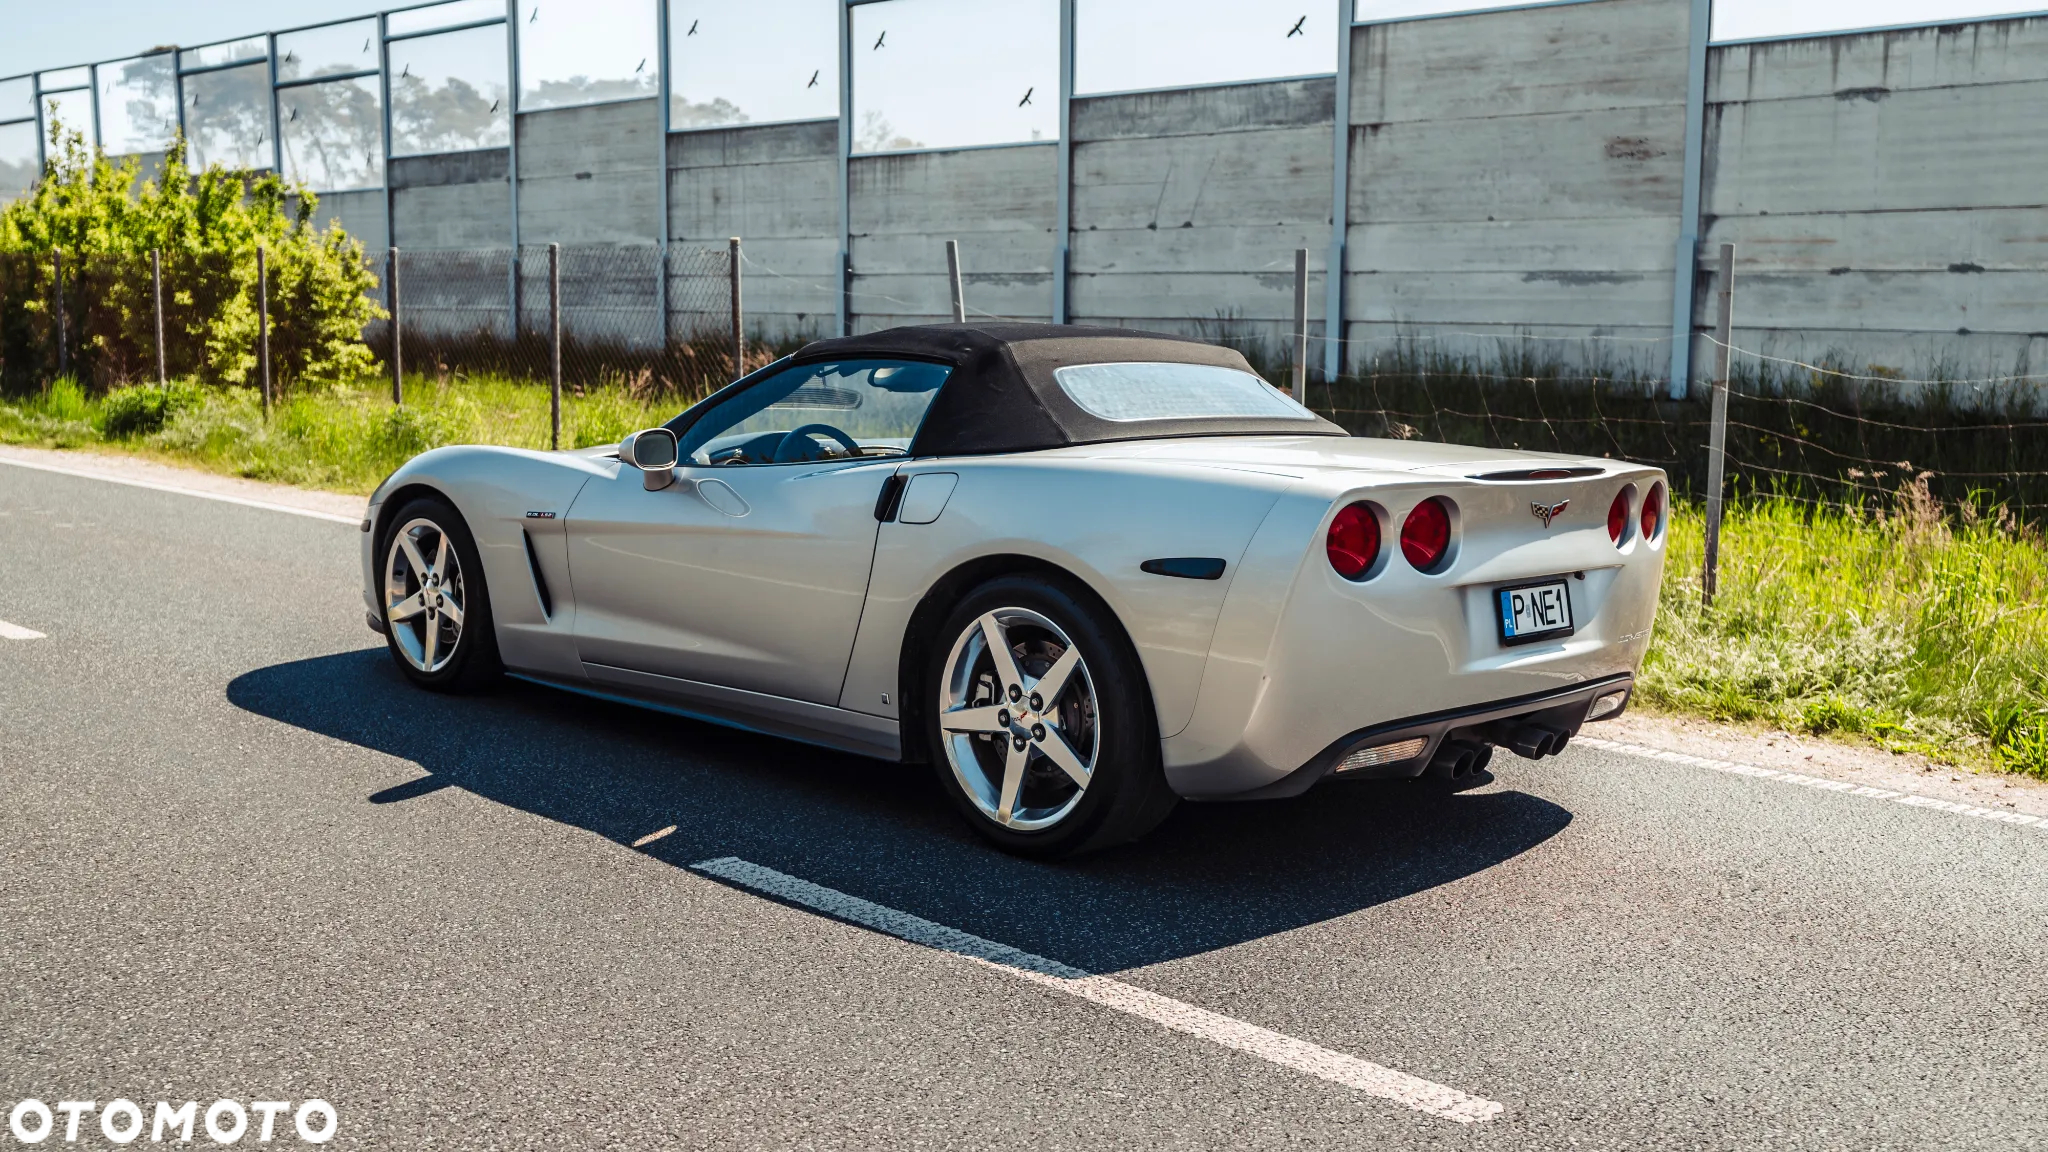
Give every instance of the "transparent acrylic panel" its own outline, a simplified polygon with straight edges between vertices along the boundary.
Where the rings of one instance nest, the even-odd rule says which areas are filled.
[[[1054,369],[1054,378],[1070,399],[1091,414],[1108,421],[1239,418],[1316,420],[1316,416],[1254,374],[1227,367],[1171,363],[1136,363],[1081,364]]]
[[[682,129],[837,117],[839,95],[836,0],[757,0],[741,5],[726,0],[670,0],[670,55],[671,128]]]
[[[363,20],[278,35],[277,40],[279,81],[299,80],[373,70],[378,66],[376,20]]]
[[[520,54],[520,110],[526,111],[656,95],[658,64],[656,56],[657,22],[655,0],[578,0],[573,6],[552,0],[520,0],[518,26]]]
[[[479,21],[502,18],[506,15],[506,5],[500,0],[454,0],[454,2],[406,11],[390,13],[386,27],[392,36],[474,23]]]
[[[854,152],[867,152],[1049,140],[1058,136],[1058,0],[1016,0],[998,5],[974,0],[886,0],[852,8]]]
[[[31,121],[0,126],[0,204],[26,193],[38,176],[36,125]]]
[[[216,164],[231,170],[270,169],[273,159],[268,93],[268,65],[261,63],[184,77],[185,125],[190,147],[189,162],[196,171]]]
[[[218,66],[240,61],[266,60],[268,51],[267,37],[257,36],[181,51],[178,56],[181,70]]]
[[[41,88],[45,92],[75,88],[85,88],[91,85],[91,70],[89,66],[76,67],[44,72],[40,73]]]
[[[1337,18],[1325,4],[1299,0],[1177,0],[1169,6],[1154,0],[1079,0],[1075,18],[1075,81],[1078,94],[1180,87],[1335,72],[1337,52]]]
[[[161,152],[169,146],[177,130],[176,83],[174,56],[168,52],[98,65],[100,125],[103,149],[111,155]]]
[[[44,93],[42,98],[44,106],[45,128],[53,140],[59,127],[66,133],[81,134],[89,145],[94,142],[92,93],[90,89],[75,89],[58,93]]]
[[[2037,13],[2043,6],[2036,0],[1811,0],[1805,3],[1787,3],[1782,0],[1723,0],[1713,6],[1711,39],[1715,41],[1810,35],[1816,33],[1939,22],[1949,24],[2002,15]],[[1379,5],[1360,3],[1361,10]]]
[[[286,178],[320,192],[380,187],[383,183],[382,129],[378,79],[374,76],[284,88],[277,93],[280,135]]]
[[[0,81],[0,122],[10,121],[32,117],[36,114],[34,103],[34,81],[32,77],[24,76]]]
[[[510,140],[505,29],[500,25],[395,42],[390,45],[393,155],[447,152],[506,146]]]

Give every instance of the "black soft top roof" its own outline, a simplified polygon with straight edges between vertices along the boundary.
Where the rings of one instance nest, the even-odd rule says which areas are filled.
[[[1253,371],[1242,355],[1235,350],[1182,337],[1120,329],[1006,322],[908,326],[807,344],[792,359],[797,364],[858,358],[907,358],[945,363],[953,368],[909,449],[916,456],[1003,453],[1121,440],[1232,434],[1348,435],[1342,428],[1324,419],[1245,418],[1108,421],[1080,408],[1053,379],[1059,367],[1098,363],[1160,362],[1211,365]]]

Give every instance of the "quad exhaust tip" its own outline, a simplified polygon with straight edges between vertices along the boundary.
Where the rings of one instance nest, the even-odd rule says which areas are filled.
[[[1534,760],[1556,755],[1568,745],[1571,733],[1544,725],[1524,724],[1515,727],[1506,734],[1505,745],[1522,757]]]
[[[1464,780],[1483,772],[1491,761],[1492,745],[1460,739],[1446,739],[1432,758],[1425,773],[1434,777],[1456,781]]]

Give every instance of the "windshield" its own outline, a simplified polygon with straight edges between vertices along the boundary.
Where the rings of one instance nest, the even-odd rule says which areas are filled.
[[[1180,363],[1135,362],[1080,365],[1057,368],[1053,375],[1065,394],[1084,410],[1101,419],[1118,422],[1183,419],[1227,419],[1232,418],[1317,420],[1315,415],[1253,373],[1233,368]]]
[[[950,369],[943,365],[914,361],[862,359],[792,366],[721,400],[688,423],[680,438],[680,460],[701,465],[756,465],[863,456],[904,455]]]

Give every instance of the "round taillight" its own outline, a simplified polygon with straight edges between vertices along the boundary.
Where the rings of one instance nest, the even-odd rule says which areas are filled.
[[[1618,548],[1623,542],[1629,520],[1629,490],[1625,488],[1615,496],[1607,515],[1607,529],[1611,540]]]
[[[1326,538],[1326,549],[1329,561],[1338,574],[1350,580],[1363,579],[1377,560],[1381,545],[1379,520],[1370,507],[1362,503],[1354,503],[1341,510],[1332,521]]]
[[[1400,539],[1403,554],[1411,566],[1420,571],[1427,572],[1434,570],[1444,558],[1449,548],[1451,533],[1449,510],[1440,498],[1432,498],[1416,506],[1404,521]]]
[[[1662,524],[1663,514],[1664,488],[1662,484],[1653,484],[1645,497],[1642,508],[1640,522],[1642,533],[1645,540],[1655,539]]]

